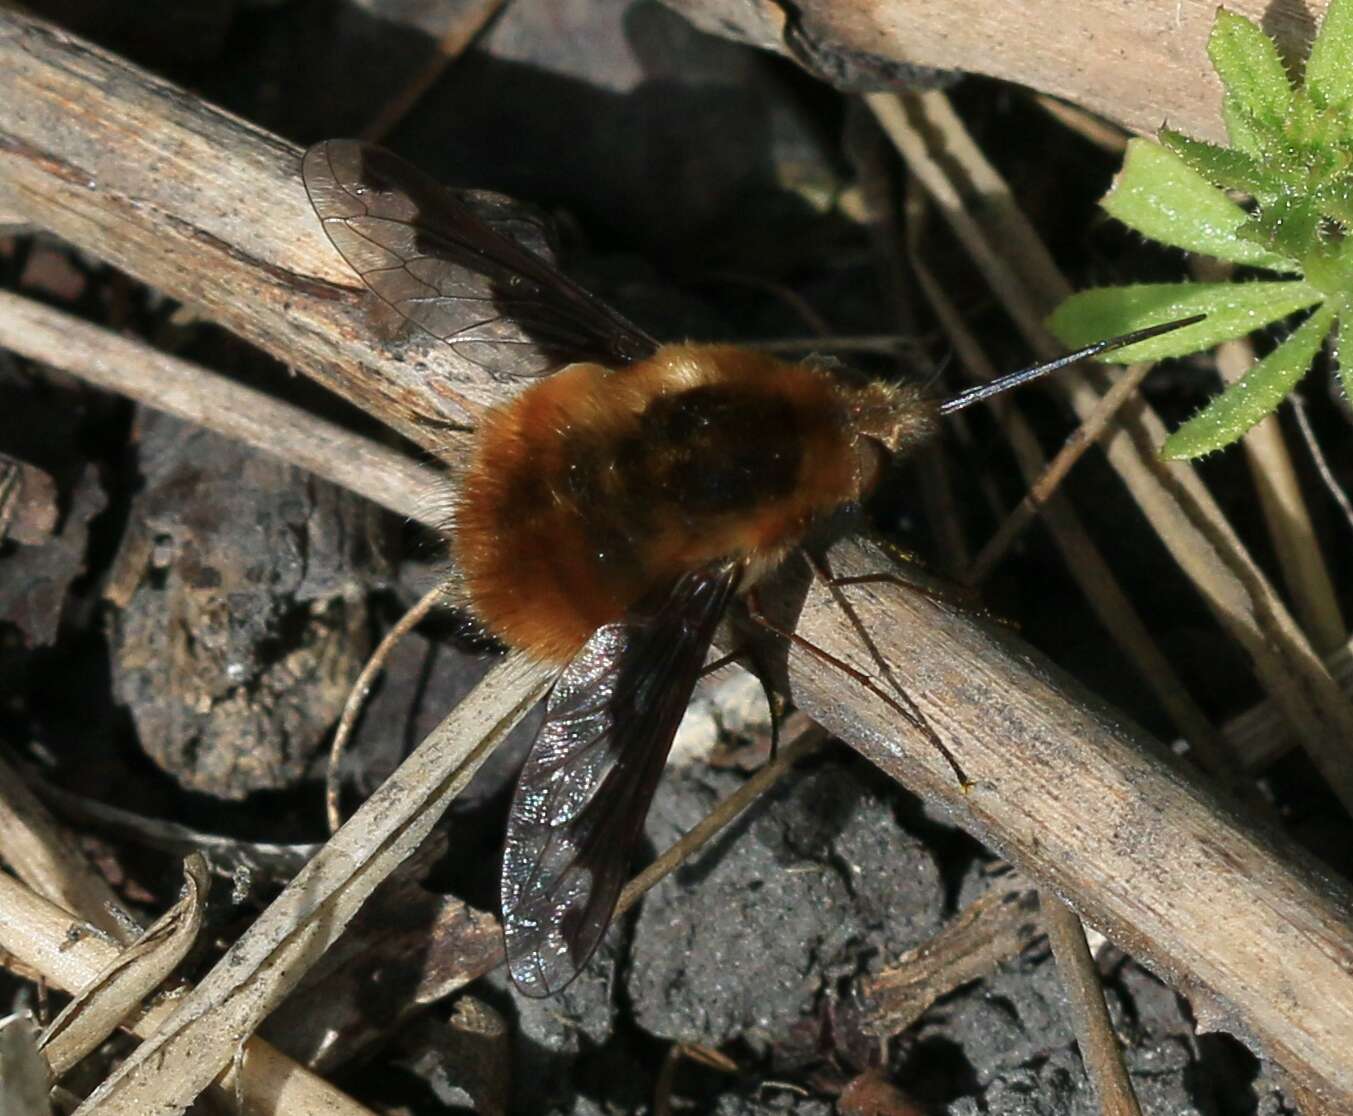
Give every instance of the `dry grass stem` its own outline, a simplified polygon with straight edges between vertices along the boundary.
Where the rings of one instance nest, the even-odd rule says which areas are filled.
[[[95,871],[67,833],[34,794],[21,774],[0,755],[0,857],[28,887],[126,945],[135,938],[135,923],[105,879]]]
[[[1290,726],[1272,701],[1266,700],[1226,722],[1221,729],[1229,751],[1247,771],[1261,771],[1298,744]],[[1353,697],[1353,640],[1326,657],[1325,666],[1336,683],[1346,695]]]
[[[52,1109],[48,1099],[49,1085],[47,1063],[37,1049],[34,1024],[27,1015],[12,1015],[0,1020],[0,1112],[7,1116],[50,1116]]]
[[[1334,502],[1341,512],[1348,530],[1353,531],[1353,502],[1335,476],[1310,424],[1305,402],[1299,391],[1289,397],[1300,430],[1318,474]]]
[[[501,8],[504,0],[478,0],[477,4],[452,4],[447,11],[447,25],[431,57],[383,107],[375,119],[362,130],[361,138],[375,143],[385,139],[445,72],[449,65],[465,51]]]
[[[119,947],[91,932],[71,915],[6,875],[0,873],[0,948],[43,975],[51,985],[75,994],[116,961]],[[212,1091],[229,1106],[236,1094],[245,1098],[250,1116],[375,1116],[372,1112],[257,1038],[245,1043],[245,1058],[234,1074]],[[171,1014],[178,1002],[169,1000],[160,1002],[127,1023],[131,1033],[147,1039]]]
[[[1353,736],[1353,709],[1324,669],[1321,661],[1190,465],[1162,462],[1155,452],[1166,434],[1162,422],[1140,398],[1120,412],[1120,419],[1102,443],[1107,458],[1173,557],[1206,601],[1220,624],[1247,652],[1264,687],[1286,715],[1329,786],[1353,813],[1353,765],[1348,758]],[[1060,348],[1042,325],[1042,316],[1071,291],[999,175],[981,153],[942,93],[911,96],[869,95],[870,106],[1023,333],[1041,357],[1054,356]],[[1079,380],[1059,378],[1058,382],[1082,420],[1092,413],[1108,386],[1104,371],[1090,368]]]
[[[35,792],[68,820],[98,831],[113,839],[124,840],[163,852],[184,856],[198,851],[207,856],[212,871],[219,876],[232,877],[237,871],[260,872],[287,879],[300,870],[319,848],[318,844],[255,842],[201,831],[173,822],[140,814],[65,791],[40,781],[30,769],[27,773]]]
[[[1060,450],[1031,484],[1026,494],[982,549],[964,574],[962,580],[969,585],[981,584],[1005,555],[1014,542],[1035,517],[1083,454],[1094,445],[1112,419],[1136,390],[1155,365],[1142,363],[1130,367],[1115,379],[1112,386],[1092,413],[1078,425]]]
[[[991,972],[1003,962],[1014,959],[1044,933],[1032,884],[1012,872],[962,909],[957,916],[926,942],[911,950],[875,975],[861,980],[856,998],[861,1006],[861,1026],[870,1033],[886,1038],[908,1029],[940,998]]]
[[[1122,1051],[1108,1013],[1098,969],[1087,943],[1084,928],[1076,914],[1054,895],[1044,890],[1040,896],[1042,919],[1053,948],[1062,984],[1067,993],[1070,1011],[1080,1050],[1104,1116],[1141,1116],[1141,1110],[1122,1058]]]
[[[1250,798],[1249,787],[1236,781],[1239,773],[1253,766],[1233,750],[1231,737],[1221,735],[1190,696],[1073,511],[1065,501],[1058,501],[1047,511],[1045,498],[1044,522],[1066,557],[1067,565],[1105,625],[1169,713],[1199,764]],[[996,373],[914,249],[913,268],[965,366],[985,380]],[[1003,419],[1017,459],[1034,493],[1040,490],[1055,473],[1050,465],[1035,473],[1043,459],[1036,439],[1011,400],[997,406],[997,414]],[[1108,421],[1120,407],[1143,369],[1139,366],[1118,377],[1084,422]],[[1018,507],[988,544],[991,557],[979,560],[986,566],[1024,518]],[[1266,704],[1266,731],[1282,719]],[[1074,443],[1068,443],[1058,458],[1068,455]],[[1245,743],[1256,744],[1261,737],[1252,734]]]
[[[1045,94],[1035,93],[1032,98],[1033,102],[1068,129],[1100,148],[1116,156],[1121,156],[1126,149],[1130,134],[1121,127],[1078,106]]]
[[[1269,415],[1247,433],[1241,442],[1273,546],[1296,611],[1311,642],[1323,656],[1342,646],[1348,634],[1330,576],[1276,415]],[[1253,346],[1246,340],[1226,342],[1217,349],[1217,365],[1226,383],[1236,382],[1254,364]]]
[[[187,1106],[230,1063],[236,1051],[272,1009],[280,1003],[341,932],[374,888],[413,852],[489,754],[548,688],[549,676],[515,655],[493,668],[483,681],[421,744],[321,850],[187,996],[169,1020],[88,1097],[78,1112],[112,1116],[138,1116],[157,1107]]]
[[[1067,498],[1054,494],[1041,506],[1043,521],[1064,558],[1067,568],[1105,628],[1110,633],[1165,709],[1181,735],[1190,741],[1203,765],[1212,772],[1223,772],[1234,766],[1210,721],[1194,701],[1152,636],[1140,615]],[[965,368],[984,378],[992,378],[995,372],[963,320],[919,257],[912,260],[919,284]],[[1013,400],[1002,400],[994,406],[1008,436],[1014,456],[1027,482],[1034,485],[1048,466],[1037,438]]]
[[[626,885],[617,904],[617,915],[629,910],[641,897],[689,859],[792,768],[795,763],[813,752],[825,742],[827,734],[815,725],[811,725],[791,741],[780,748],[776,757],[762,766],[734,791],[722,800],[694,827],[666,850]]]
[[[1323,657],[1342,646],[1349,635],[1276,413],[1270,414],[1250,430],[1241,442],[1264,517],[1286,584],[1308,638]],[[1256,361],[1253,345],[1247,337],[1221,344],[1216,351],[1217,369],[1226,385],[1239,381]],[[1234,267],[1196,259],[1191,268],[1200,281],[1221,281],[1231,277]]]
[[[20,296],[0,290],[0,346],[177,417],[204,426],[328,479],[404,516],[435,525],[441,521],[446,488],[440,471],[413,463],[405,455],[319,419],[298,408],[191,363],[163,353],[138,340],[122,336]]]
[[[325,789],[326,817],[332,833],[342,826],[340,768],[346,746],[371,687],[394,648],[445,596],[444,588],[439,585],[429,591],[409,609],[382,639],[370,657],[352,686],[340,717],[331,745],[326,772]]]
[[[166,982],[194,944],[202,925],[209,875],[205,859],[199,854],[193,854],[184,862],[184,890],[179,900],[132,944],[121,950],[110,964],[79,991],[77,995],[44,1030],[39,1041],[55,1079],[61,1077],[89,1053],[98,1048]]]

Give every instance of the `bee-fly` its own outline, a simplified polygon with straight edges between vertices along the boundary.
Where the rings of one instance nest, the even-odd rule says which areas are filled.
[[[457,595],[489,634],[560,670],[511,805],[501,873],[502,922],[511,975],[522,992],[539,997],[562,990],[591,956],[609,923],[670,746],[725,609],[795,550],[815,523],[868,495],[887,462],[933,436],[941,416],[1073,362],[1198,320],[1175,322],[1115,338],[941,401],[918,385],[875,382],[824,364],[786,361],[746,348],[715,344],[660,344],[412,166],[380,148],[334,139],[307,151],[302,172],[311,202],[333,244],[369,288],[396,311],[498,376],[530,381],[516,396],[482,415],[449,528]]]

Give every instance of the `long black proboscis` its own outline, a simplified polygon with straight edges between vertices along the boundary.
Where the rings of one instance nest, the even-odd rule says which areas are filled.
[[[1083,360],[1138,343],[1197,323],[1205,319],[1206,315],[1200,314],[1144,328],[1098,342],[1051,360],[1030,366],[967,389],[941,403],[939,408],[941,415],[947,415]]]

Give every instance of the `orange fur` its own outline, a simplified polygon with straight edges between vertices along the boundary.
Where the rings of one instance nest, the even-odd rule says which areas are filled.
[[[575,363],[486,414],[455,510],[451,542],[471,609],[490,633],[546,662],[566,663],[598,627],[621,619],[649,593],[664,588],[683,573],[723,557],[743,558],[758,576],[778,563],[819,517],[862,495],[864,438],[888,439],[879,422],[918,405],[911,397],[895,398],[896,389],[847,381],[830,371],[732,346],[665,345],[651,358],[619,371]],[[901,441],[913,441],[934,424],[927,410],[921,419],[904,418]]]

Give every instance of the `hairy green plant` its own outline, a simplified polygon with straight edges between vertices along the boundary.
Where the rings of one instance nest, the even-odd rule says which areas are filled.
[[[1305,311],[1308,315],[1281,343],[1168,438],[1161,451],[1164,458],[1192,458],[1230,444],[1274,410],[1312,364],[1353,302],[1353,87],[1353,0],[1331,0],[1298,84],[1290,79],[1274,42],[1251,20],[1219,9],[1207,48],[1224,88],[1223,114],[1230,147],[1193,139],[1166,128],[1159,133],[1159,142],[1131,140],[1121,173],[1102,205],[1115,218],[1154,241],[1279,276],[1218,283],[1187,282],[1092,289],[1067,298],[1049,319],[1050,328],[1065,343],[1075,346],[1170,319],[1206,313],[1206,321],[1104,357],[1119,364],[1200,351]],[[1353,398],[1353,370],[1340,369],[1345,392]],[[1252,200],[1246,207],[1231,199],[1237,192]]]

